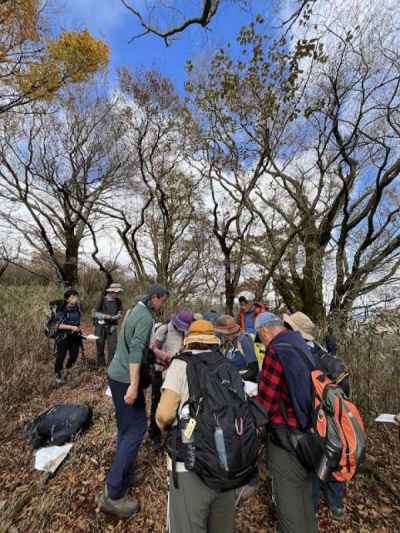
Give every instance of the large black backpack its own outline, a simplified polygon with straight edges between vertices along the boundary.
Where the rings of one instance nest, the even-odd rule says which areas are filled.
[[[31,424],[27,427],[27,435],[34,449],[49,445],[62,445],[75,439],[77,435],[87,429],[90,424],[92,417],[92,410],[88,405],[70,404],[58,404],[47,410],[35,418]]]
[[[258,443],[256,430],[258,426],[268,422],[265,414],[258,418],[260,414],[259,409],[245,394],[243,381],[236,367],[218,351],[193,354],[189,352],[175,357],[186,362],[189,393],[188,405],[191,418],[196,422],[192,437],[194,442],[190,445],[182,443],[182,420],[178,417],[178,424],[171,429],[168,441],[168,449],[173,465],[174,482],[177,487],[176,461],[184,461],[186,467],[198,475],[207,486],[215,490],[223,491],[238,488],[248,483],[256,473],[257,467]],[[221,430],[226,452],[225,468],[219,457],[216,441],[216,430],[221,440]],[[192,456],[188,462],[188,452]]]

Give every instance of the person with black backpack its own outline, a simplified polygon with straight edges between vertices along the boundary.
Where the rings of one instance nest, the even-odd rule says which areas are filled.
[[[184,341],[184,351],[173,359],[166,373],[161,399],[156,414],[156,421],[162,431],[168,428],[168,455],[169,489],[167,520],[167,533],[230,533],[234,532],[235,506],[235,489],[245,485],[255,475],[258,450],[256,428],[266,422],[265,415],[256,410],[245,394],[243,381],[234,365],[219,352],[220,339],[216,336],[213,323],[203,320],[196,320],[191,325]],[[255,414],[261,415],[259,422]]]
[[[54,321],[56,325],[55,332],[56,359],[55,364],[56,385],[60,385],[65,383],[66,377],[64,367],[65,360],[68,353],[68,360],[66,365],[66,369],[72,369],[77,360],[82,343],[81,330],[80,326],[81,320],[81,313],[79,305],[79,296],[77,291],[73,289],[68,289],[64,294],[64,299],[61,305],[58,306],[55,314]]]
[[[118,333],[117,335],[118,322],[122,314],[122,303],[118,295],[124,290],[119,283],[112,283],[105,291],[93,312],[93,317],[95,328],[95,335],[99,338],[96,342],[97,356],[97,367],[103,367],[110,363],[114,355],[117,343]],[[105,348],[107,345],[107,362],[105,355]]]
[[[286,327],[299,332],[309,347],[314,357],[317,367],[324,371],[331,380],[339,385],[347,396],[350,397],[350,391],[349,374],[344,363],[338,358],[320,345],[316,340],[314,336],[316,327],[312,320],[305,314],[301,312],[296,312],[290,315],[284,314],[283,319]],[[343,500],[345,491],[345,483],[330,479],[325,482],[321,482],[316,475],[313,480],[313,495],[314,507],[317,511],[319,506],[321,487],[326,498],[331,515],[334,519],[339,520],[344,518]],[[336,346],[334,339],[330,334],[330,346]]]
[[[153,324],[153,316],[161,311],[169,296],[168,290],[157,284],[153,284],[149,288],[145,297],[139,301],[135,307],[129,310],[126,314],[118,337],[117,348],[108,370],[108,380],[115,409],[118,433],[117,440],[117,448],[111,468],[107,476],[104,491],[99,494],[97,500],[100,510],[114,515],[120,518],[128,518],[139,510],[138,500],[127,498],[128,487],[138,482],[138,477],[135,465],[139,448],[147,429],[147,421],[145,404],[144,391],[151,383],[151,363],[149,359],[149,345]]]
[[[271,312],[264,312],[257,316],[255,323],[256,331],[265,347],[266,351],[258,387],[258,395],[255,399],[266,409],[270,417],[267,446],[267,464],[272,482],[273,499],[276,505],[280,531],[284,533],[313,533],[317,531],[317,526],[312,497],[312,489],[313,473],[304,466],[294,448],[293,440],[304,434],[312,425],[312,385],[310,372],[301,353],[314,365],[312,354],[300,334],[285,328],[282,319]]]

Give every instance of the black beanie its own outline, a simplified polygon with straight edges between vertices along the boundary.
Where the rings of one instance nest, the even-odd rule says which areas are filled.
[[[68,289],[64,294],[64,300],[66,301],[68,300],[70,296],[75,295],[75,296],[79,296],[78,292],[74,289]]]

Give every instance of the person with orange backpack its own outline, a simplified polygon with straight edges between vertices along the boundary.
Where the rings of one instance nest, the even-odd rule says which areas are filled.
[[[313,355],[318,366],[324,369],[325,372],[332,381],[339,384],[346,396],[350,395],[349,373],[347,371],[343,362],[324,348],[316,341],[314,336],[316,327],[310,318],[305,314],[301,312],[296,312],[290,315],[284,314],[283,317],[284,325],[289,329],[299,332],[309,347]],[[313,480],[313,501],[316,512],[318,511],[321,493],[321,489],[326,499],[331,516],[338,521],[344,518],[343,500],[345,492],[345,483],[331,478],[325,482],[321,482],[316,475]]]
[[[312,356],[300,334],[286,329],[280,317],[270,312],[264,312],[257,316],[255,324],[256,331],[265,347],[266,351],[258,386],[257,402],[268,412],[270,421],[267,430],[267,466],[272,482],[273,501],[276,505],[280,532],[285,533],[316,533],[317,526],[312,497],[312,483],[313,475],[299,459],[291,443],[291,436],[300,435],[312,425],[311,375],[298,353],[298,349],[303,349],[312,360]],[[291,391],[294,387],[296,382],[302,394],[292,396]],[[286,347],[278,347],[282,343],[286,343]]]
[[[325,482],[331,477],[337,481],[344,482],[353,478],[364,456],[366,439],[364,425],[356,407],[347,397],[339,386],[331,381],[326,374],[318,368],[318,362],[300,333],[286,328],[282,320],[274,314],[266,312],[259,315],[255,324],[256,330],[267,349],[259,382],[257,401],[269,412],[270,421],[268,447],[268,464],[272,479],[274,500],[277,505],[278,517],[281,531],[289,533],[308,533],[316,531],[316,521],[312,498],[312,485],[314,476]]]

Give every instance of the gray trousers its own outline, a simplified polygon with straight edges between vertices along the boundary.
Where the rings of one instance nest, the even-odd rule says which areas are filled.
[[[118,336],[117,327],[116,325],[110,326],[97,325],[95,329],[95,335],[100,338],[96,341],[97,353],[97,362],[98,366],[102,366],[110,364],[115,352],[117,344]],[[107,361],[105,355],[105,348],[107,344]]]
[[[295,456],[284,449],[273,444],[269,439],[267,449],[267,463],[272,481],[272,487],[273,497],[276,505],[279,524],[279,531],[282,533],[313,533],[317,532],[317,522],[313,504],[312,491],[312,484],[313,474],[305,470],[304,468]]]
[[[167,533],[234,533],[235,508],[235,490],[219,493],[207,487],[200,479],[197,475],[191,472],[177,472],[179,489],[175,489],[171,473],[170,472],[169,485],[168,524]]]

